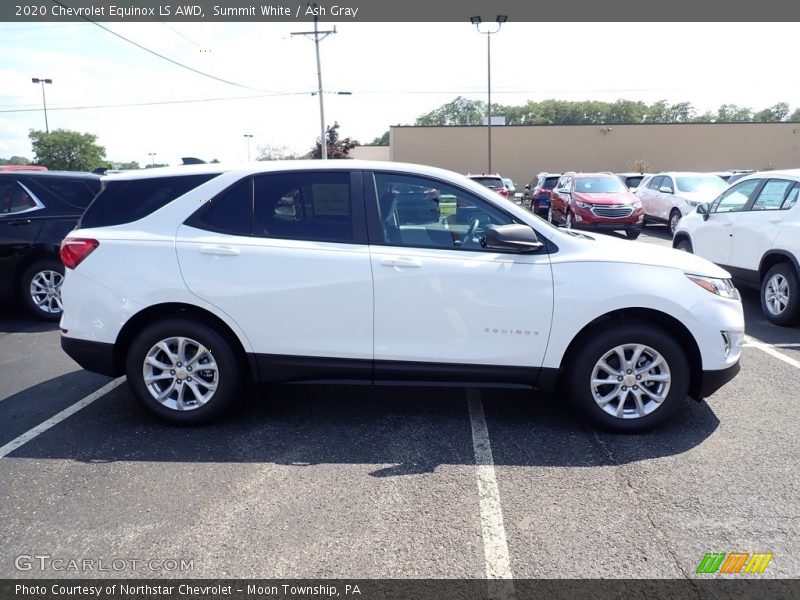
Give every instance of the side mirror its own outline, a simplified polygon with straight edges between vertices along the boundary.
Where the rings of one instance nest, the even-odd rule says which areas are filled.
[[[510,251],[520,253],[533,252],[543,247],[543,243],[539,241],[533,229],[527,225],[519,224],[510,224],[508,225],[491,225],[487,228],[485,237],[482,239],[481,244],[484,248],[505,251]]]
[[[696,210],[698,214],[702,215],[704,222],[708,220],[710,212],[710,205],[704,202],[697,206]]]
[[[674,193],[673,187],[669,186],[661,186],[659,189],[660,192],[670,194]]]
[[[525,185],[524,189],[530,191],[531,189],[531,188],[530,184],[526,184],[528,185]]]

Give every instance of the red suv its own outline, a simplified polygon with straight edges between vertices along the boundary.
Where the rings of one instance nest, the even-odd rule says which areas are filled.
[[[552,192],[548,220],[554,224],[563,224],[568,229],[576,228],[604,230],[624,230],[628,238],[635,239],[640,235],[643,224],[643,209],[640,201],[622,182],[617,176],[611,173],[583,173],[567,172],[562,175]]]
[[[479,175],[473,174],[466,174],[469,178],[500,194],[505,198],[509,198],[509,191],[503,179],[500,175],[489,175],[483,174]]]

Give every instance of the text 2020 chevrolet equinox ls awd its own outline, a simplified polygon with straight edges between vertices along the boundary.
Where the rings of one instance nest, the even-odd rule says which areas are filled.
[[[150,170],[106,177],[104,188],[61,247],[67,269],[63,290],[62,347],[84,368],[111,376],[125,374],[137,398],[155,414],[174,422],[193,423],[212,419],[233,402],[244,380],[283,382],[348,381],[467,385],[524,385],[565,394],[584,417],[601,426],[622,431],[643,431],[666,421],[688,396],[700,399],[713,392],[737,374],[744,327],[741,301],[726,271],[703,259],[675,250],[560,230],[464,176],[428,166],[354,161],[279,162],[228,168],[216,165]]]

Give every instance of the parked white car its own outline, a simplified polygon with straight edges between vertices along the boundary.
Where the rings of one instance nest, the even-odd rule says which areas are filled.
[[[702,202],[710,202],[728,185],[717,175],[706,173],[682,172],[664,172],[652,176],[641,182],[635,193],[641,201],[645,212],[645,223],[666,223],[673,235],[681,218],[690,212]]]
[[[465,176],[425,166],[351,160],[271,162],[239,168],[214,165],[150,170],[107,178],[105,187],[61,246],[67,271],[63,288],[62,348],[85,368],[112,376],[125,373],[136,397],[150,410],[169,421],[194,423],[212,419],[236,399],[242,381],[317,382],[330,380],[466,386],[519,385],[563,392],[588,420],[619,431],[642,431],[664,422],[679,409],[687,395],[702,399],[737,374],[744,327],[742,304],[727,272],[704,259],[671,249],[559,230]]]
[[[800,218],[798,199],[800,192],[800,170],[756,172],[739,180],[710,204],[700,204],[696,211],[681,220],[673,239],[673,247],[697,254],[722,266],[731,273],[738,282],[760,288],[762,311],[771,322],[780,325],[792,325],[800,321]]]

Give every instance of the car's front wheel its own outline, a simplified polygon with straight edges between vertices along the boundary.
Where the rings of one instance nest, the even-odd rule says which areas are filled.
[[[562,365],[562,371],[571,399],[581,415],[595,425],[618,432],[635,433],[646,431],[663,424],[679,409],[687,395],[690,370],[685,354],[677,342],[665,331],[655,326],[644,323],[634,323],[597,331],[568,359],[569,364]]]
[[[627,229],[625,232],[628,239],[635,240],[639,237],[641,233],[641,229]]]
[[[794,325],[800,318],[800,287],[797,276],[792,265],[788,263],[779,263],[771,267],[762,281],[761,290],[761,299],[762,311],[769,321],[777,325],[786,326]]]
[[[20,295],[23,303],[30,312],[39,318],[51,321],[58,321],[61,317],[63,310],[61,295],[61,287],[64,276],[64,266],[57,260],[49,258],[40,260],[29,267],[23,274],[20,285]]]
[[[677,229],[680,220],[682,216],[679,210],[673,209],[670,214],[668,224],[670,235],[674,236],[675,232]]]
[[[173,423],[192,424],[206,422],[217,416],[232,404],[238,393],[241,371],[231,344],[215,329],[204,323],[186,318],[168,318],[154,323],[143,330],[131,344],[126,361],[126,372],[129,383],[136,397],[146,408],[165,420]]]
[[[683,251],[690,253],[693,253],[693,248],[690,240],[684,237],[679,240],[675,247],[675,249]]]

